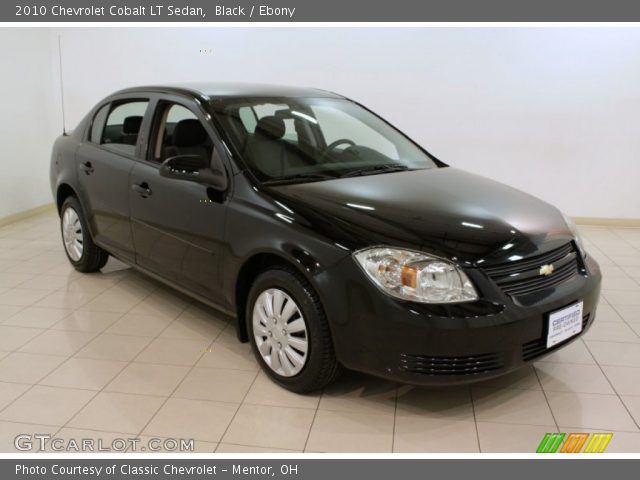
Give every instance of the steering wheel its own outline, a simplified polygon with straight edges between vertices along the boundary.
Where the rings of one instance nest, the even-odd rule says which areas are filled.
[[[349,139],[343,138],[344,139],[339,139],[332,142],[325,148],[320,157],[320,162],[324,162],[329,154],[338,146],[343,144],[347,144],[350,146],[355,146],[356,144],[355,142]]]
[[[339,139],[329,144],[325,149],[325,153],[327,153],[333,150],[338,146],[343,144],[347,144],[351,146],[355,146],[356,144],[355,142],[349,139],[343,138],[345,139]]]

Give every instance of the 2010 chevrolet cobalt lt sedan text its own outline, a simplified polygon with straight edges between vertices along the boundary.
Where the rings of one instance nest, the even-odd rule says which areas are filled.
[[[69,260],[79,272],[94,272],[103,267],[111,255],[199,300],[235,316],[239,340],[250,341],[259,363],[271,378],[284,387],[302,393],[328,385],[344,367],[413,384],[441,384],[475,381],[507,373],[578,338],[594,321],[602,275],[597,264],[586,252],[572,223],[553,206],[510,187],[447,166],[369,110],[337,94],[311,89],[241,85],[191,85],[128,88],[101,101],[71,134],[61,136],[53,146],[51,184],[60,214],[63,243]]]

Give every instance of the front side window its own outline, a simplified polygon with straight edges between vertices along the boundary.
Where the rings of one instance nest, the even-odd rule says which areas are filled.
[[[191,155],[200,157],[208,162],[211,158],[213,150],[213,142],[202,123],[192,111],[179,104],[167,102],[159,105],[152,137],[155,141],[150,160],[161,164],[168,158],[180,155]]]
[[[102,144],[117,151],[131,155],[134,155],[140,129],[148,104],[148,100],[134,100],[111,104],[111,108],[107,117],[106,123],[102,132],[100,144]]]
[[[438,167],[435,160],[394,128],[364,108],[348,100],[328,98],[250,98],[238,99],[230,98],[214,100],[212,105],[214,113],[230,141],[242,155],[247,165],[261,181],[273,183],[291,183],[397,171]]]

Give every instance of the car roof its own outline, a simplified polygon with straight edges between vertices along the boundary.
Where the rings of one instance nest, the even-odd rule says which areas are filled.
[[[195,82],[193,83],[186,83],[132,87],[115,92],[114,95],[120,94],[149,92],[162,93],[188,94],[207,99],[238,97],[311,97],[344,98],[335,93],[315,88],[276,85],[227,82]]]

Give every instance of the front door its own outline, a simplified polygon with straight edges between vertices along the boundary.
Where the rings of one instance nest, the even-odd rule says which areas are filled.
[[[203,156],[210,162],[212,157],[220,153],[221,147],[214,138],[212,129],[204,120],[197,107],[186,101],[159,101],[154,112],[145,160],[137,162],[132,172],[130,180],[131,188],[130,192],[131,218],[137,264],[153,272],[217,303],[222,299],[221,289],[220,254],[224,231],[226,208],[226,195],[206,185],[190,181],[162,177],[159,173],[160,164],[169,157],[185,154]]]

